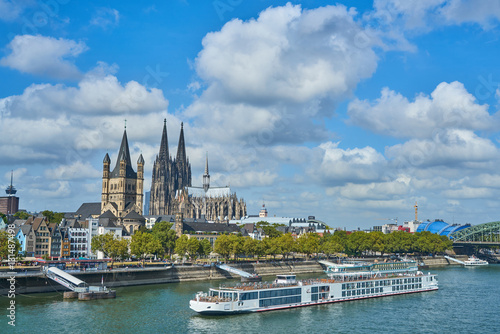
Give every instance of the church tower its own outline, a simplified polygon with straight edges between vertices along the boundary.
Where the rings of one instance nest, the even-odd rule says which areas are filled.
[[[184,136],[183,123],[181,123],[181,129],[180,133],[176,159],[174,161],[169,154],[166,120],[165,119],[163,129],[159,152],[153,165],[149,213],[151,215],[162,215],[175,214],[177,209],[172,203],[176,196],[178,191],[183,189],[191,184],[191,166],[187,157],[186,153]]]
[[[133,170],[131,162],[127,135],[125,126],[124,132],[119,150],[116,164],[112,172],[110,169],[111,160],[107,153],[103,161],[103,177],[102,188],[101,213],[110,211],[121,220],[125,216],[132,211],[142,215],[143,190],[144,168],[144,160],[141,153],[138,160],[138,174]]]
[[[185,143],[184,136],[183,123],[181,123],[181,127],[178,145],[177,153],[177,157],[175,161],[176,168],[177,174],[177,180],[176,189],[182,189],[185,187],[191,187],[191,167],[188,159],[186,155]]]

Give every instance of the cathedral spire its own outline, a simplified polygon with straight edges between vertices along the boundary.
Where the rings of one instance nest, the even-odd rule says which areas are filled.
[[[208,153],[207,151],[206,157],[205,172],[203,176],[203,188],[205,192],[205,194],[208,190],[210,186],[210,178],[208,166]]]
[[[166,123],[166,119],[164,119],[164,125],[163,130],[160,147],[159,155],[159,159],[162,160],[166,161],[169,159],[168,140]]]
[[[179,140],[177,152],[177,157],[176,162],[179,163],[183,164],[187,164],[186,156],[185,143],[184,139],[183,122],[181,122],[181,127]]]

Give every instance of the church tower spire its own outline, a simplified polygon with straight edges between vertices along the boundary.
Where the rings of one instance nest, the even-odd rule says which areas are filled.
[[[181,122],[181,128],[180,132],[179,141],[178,145],[176,162],[178,163],[185,164],[187,163],[186,158],[185,142],[184,139],[183,122]]]
[[[125,128],[120,147],[116,164],[111,175],[112,177],[116,177],[120,175],[120,168],[125,168],[125,176],[137,176],[132,167],[129,148],[128,139],[127,140],[126,126]]]
[[[164,119],[164,123],[163,130],[160,147],[159,154],[159,159],[162,160],[166,161],[170,158],[169,157],[168,140],[166,123],[166,119]]]

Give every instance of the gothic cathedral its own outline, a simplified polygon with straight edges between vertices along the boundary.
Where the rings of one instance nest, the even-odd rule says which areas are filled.
[[[164,119],[164,124],[159,153],[155,160],[152,173],[152,177],[149,215],[165,215],[178,213],[176,208],[172,207],[172,200],[176,197],[177,191],[189,186],[191,186],[191,166],[186,155],[184,138],[183,123],[181,123],[181,127],[176,159],[172,160],[172,158],[169,154],[166,121]]]
[[[169,154],[166,121],[165,119],[159,153],[153,167],[150,200],[150,215],[174,215],[181,212],[185,217],[200,219],[204,216],[208,221],[226,221],[232,219],[239,219],[246,215],[246,205],[243,199],[238,200],[236,194],[232,193],[229,187],[210,187],[210,177],[208,173],[208,156],[206,163],[202,187],[191,187],[191,166],[187,157],[185,147],[183,124],[181,122],[181,127],[176,159],[172,160]]]

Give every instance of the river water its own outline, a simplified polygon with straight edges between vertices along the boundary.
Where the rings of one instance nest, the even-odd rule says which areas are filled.
[[[500,299],[500,265],[490,265],[485,267],[466,268],[462,267],[447,267],[428,270],[439,275],[439,291],[396,296],[253,314],[211,317],[198,315],[189,309],[188,303],[195,293],[230,281],[192,282],[117,288],[117,299],[91,301],[63,300],[61,292],[16,296],[16,327],[8,326],[7,310],[9,299],[5,296],[0,297],[1,314],[0,333],[226,333],[427,333],[499,333]],[[263,277],[270,281],[274,277]]]

